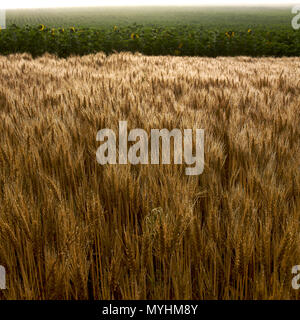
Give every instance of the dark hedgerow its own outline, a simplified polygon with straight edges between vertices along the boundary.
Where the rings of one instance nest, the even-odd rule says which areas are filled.
[[[99,29],[89,28],[82,29],[70,28],[49,28],[41,24],[36,27],[26,26],[21,28],[15,25],[0,31],[0,54],[5,55],[16,53],[30,53],[34,58],[47,52],[63,57],[67,57],[71,55],[85,55],[102,51],[107,53],[126,51],[137,52],[148,55],[206,56],[210,57],[223,56],[239,56],[244,55],[256,57],[265,56],[300,56],[300,32],[288,28],[269,30],[263,29],[231,30],[219,29],[211,30],[199,27],[184,25],[175,28],[169,27],[134,25],[123,27],[118,26]]]

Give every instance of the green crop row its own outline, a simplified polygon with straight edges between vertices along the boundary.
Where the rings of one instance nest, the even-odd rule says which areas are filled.
[[[19,27],[14,25],[0,32],[0,54],[5,55],[16,53],[29,53],[36,57],[47,52],[63,57],[74,55],[84,55],[102,51],[108,54],[114,52],[128,51],[133,52],[138,52],[149,55],[206,56],[210,57],[223,56],[236,56],[245,55],[257,57],[262,56],[300,56],[300,32],[289,28],[269,30],[263,29],[231,30],[219,29],[211,30],[203,27],[183,25],[174,27],[145,26],[134,24],[130,26],[117,27],[77,29],[73,27],[67,29],[59,28],[48,28],[44,25]]]

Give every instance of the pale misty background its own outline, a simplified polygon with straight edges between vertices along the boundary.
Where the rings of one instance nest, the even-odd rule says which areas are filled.
[[[204,5],[208,6],[212,5],[221,6],[229,5],[230,6],[234,5],[241,6],[247,5],[258,6],[287,6],[291,5],[300,4],[300,0],[290,0],[286,1],[278,0],[229,0],[212,0],[208,1],[190,0],[185,1],[183,0],[85,0],[87,1],[79,0],[46,0],[42,1],[38,0],[12,0],[10,1],[1,1],[0,8],[42,8],[59,7],[102,6],[134,6],[147,5],[154,6],[158,5],[167,6],[171,6]]]

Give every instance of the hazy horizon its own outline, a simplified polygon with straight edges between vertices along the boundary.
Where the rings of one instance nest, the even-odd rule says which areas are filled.
[[[144,6],[151,7],[162,6],[160,7],[173,6],[187,7],[190,6],[221,7],[227,6],[234,7],[239,7],[243,6],[250,7],[259,7],[257,6],[267,7],[271,6],[275,7],[287,7],[299,4],[299,0],[292,0],[287,3],[281,0],[275,1],[277,0],[263,1],[257,0],[249,1],[238,0],[224,1],[218,0],[204,1],[190,0],[186,2],[181,0],[151,0],[153,1],[145,0],[141,1],[133,0],[114,0],[110,1],[88,0],[84,1],[80,0],[44,0],[41,5],[40,1],[28,0],[24,5],[24,1],[16,0],[12,0],[7,4],[0,4],[0,9],[23,9],[46,8],[44,9],[50,8],[95,7],[123,7],[127,6],[136,7]]]

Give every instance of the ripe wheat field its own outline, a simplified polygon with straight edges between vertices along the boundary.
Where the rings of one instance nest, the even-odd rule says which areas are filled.
[[[138,54],[121,53],[108,56],[100,54],[62,59],[47,55],[34,59],[25,53],[0,58],[0,262],[7,269],[7,289],[0,292],[1,299],[298,299],[300,294],[291,287],[292,266],[300,264],[300,108],[300,58],[226,58],[148,57]],[[196,176],[185,176],[185,165],[99,165],[96,160],[97,143],[96,134],[101,128],[111,128],[118,133],[118,120],[128,120],[128,128],[143,128],[149,133],[152,128],[200,128],[205,130],[205,166],[203,174]]]

